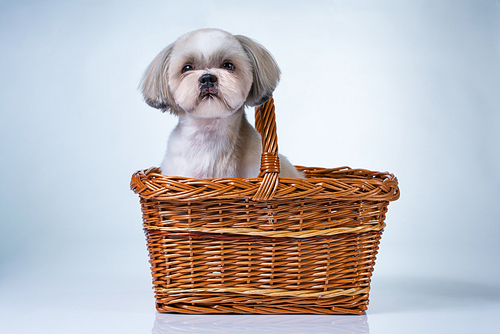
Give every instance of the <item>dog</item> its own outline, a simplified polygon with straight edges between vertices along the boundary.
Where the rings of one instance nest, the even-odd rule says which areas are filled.
[[[169,138],[165,157],[160,167],[161,174],[172,176],[180,176],[192,178],[222,178],[226,177],[253,178],[258,176],[260,169],[260,160],[262,151],[260,135],[247,120],[244,111],[245,107],[259,106],[270,98],[280,79],[280,71],[276,62],[270,53],[258,43],[244,36],[231,34],[220,29],[200,29],[183,35],[160,52],[147,68],[139,85],[145,101],[151,107],[170,112],[180,118]],[[280,155],[280,177],[299,178],[304,177],[285,157]]]

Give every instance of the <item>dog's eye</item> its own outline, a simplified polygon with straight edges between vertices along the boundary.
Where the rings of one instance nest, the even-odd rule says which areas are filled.
[[[226,62],[223,64],[223,68],[229,71],[233,72],[235,70],[235,66],[230,62]]]
[[[188,71],[194,70],[194,67],[191,65],[185,65],[182,69],[182,73],[184,73]]]

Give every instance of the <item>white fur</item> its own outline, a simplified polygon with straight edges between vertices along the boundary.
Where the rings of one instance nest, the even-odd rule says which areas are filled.
[[[261,139],[259,134],[247,121],[244,111],[245,106],[260,104],[269,98],[279,81],[279,68],[270,54],[260,45],[243,36],[234,36],[219,29],[202,29],[183,35],[174,43],[170,45],[155,58],[146,71],[141,86],[146,102],[152,106],[164,110],[168,110],[179,116],[179,123],[170,135],[166,154],[160,168],[163,174],[171,176],[182,176],[194,178],[213,178],[232,177],[251,178],[259,175],[261,152]],[[280,155],[280,177],[303,177],[286,158]],[[211,87],[211,94],[203,95],[200,78],[205,75],[211,75],[216,78]],[[189,70],[183,71],[186,65],[190,66]],[[226,66],[230,62],[234,67]]]

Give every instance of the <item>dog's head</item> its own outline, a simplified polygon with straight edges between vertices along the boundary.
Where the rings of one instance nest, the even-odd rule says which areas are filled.
[[[278,84],[280,71],[275,61],[269,52],[260,45],[246,37],[232,35],[224,31],[216,29],[202,29],[185,34],[172,44],[166,47],[151,63],[144,74],[141,84],[141,89],[145,100],[150,106],[179,115],[185,112],[202,117],[216,117],[230,114],[239,109],[244,105],[255,106],[261,105],[269,99]]]

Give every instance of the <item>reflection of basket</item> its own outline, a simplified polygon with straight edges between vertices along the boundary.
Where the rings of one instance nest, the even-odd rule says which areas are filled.
[[[208,334],[233,333],[243,334],[248,333],[345,333],[367,334],[370,333],[367,315],[354,316],[350,315],[339,315],[331,317],[327,317],[320,315],[266,315],[262,316],[246,315],[212,315],[208,317],[203,315],[187,315],[157,313],[151,334],[182,334],[187,333],[191,334],[198,333]]]
[[[132,177],[131,188],[140,196],[158,311],[199,314],[214,313],[286,314],[293,313],[328,314],[361,314],[367,307],[371,276],[389,202],[399,198],[397,179],[391,174],[346,168],[331,169],[296,167],[305,173],[305,179],[278,178],[279,168],[273,99],[256,110],[256,127],[263,137],[263,150],[260,176],[256,178],[197,179],[165,176],[156,168],[136,172]]]

